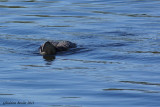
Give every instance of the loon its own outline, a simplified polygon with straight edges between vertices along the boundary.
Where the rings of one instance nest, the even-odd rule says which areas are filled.
[[[40,46],[39,51],[41,55],[54,55],[58,52],[62,51],[66,51],[71,48],[75,48],[78,46],[76,44],[69,41],[65,41],[64,40],[60,41],[48,41],[43,44]]]

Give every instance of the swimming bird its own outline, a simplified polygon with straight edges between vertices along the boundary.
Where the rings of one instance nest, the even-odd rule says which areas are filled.
[[[39,49],[41,55],[54,55],[58,52],[63,51],[65,51],[71,48],[75,48],[76,46],[76,44],[69,41],[66,41],[62,40],[60,41],[48,41],[41,45]]]

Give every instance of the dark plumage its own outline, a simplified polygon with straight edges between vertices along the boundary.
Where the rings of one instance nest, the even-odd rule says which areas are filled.
[[[46,42],[42,45],[40,47],[40,54],[45,55],[54,55],[57,53],[55,52],[65,51],[69,49],[70,48],[75,48],[76,46],[76,44],[69,41],[48,41]]]

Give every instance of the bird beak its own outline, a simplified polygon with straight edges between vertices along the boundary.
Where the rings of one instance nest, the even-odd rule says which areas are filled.
[[[47,53],[45,52],[41,52],[42,55],[45,55]]]

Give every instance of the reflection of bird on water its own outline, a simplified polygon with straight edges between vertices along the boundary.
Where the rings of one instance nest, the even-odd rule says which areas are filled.
[[[69,49],[70,48],[75,48],[76,46],[76,44],[69,41],[48,41],[46,42],[42,45],[40,46],[39,50],[41,55],[54,55],[57,53],[55,52],[65,51]]]

